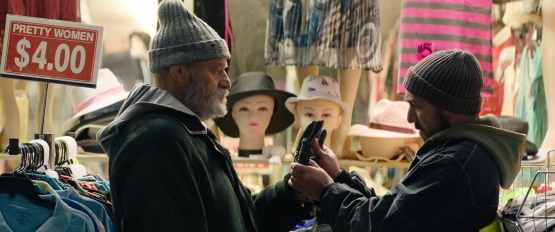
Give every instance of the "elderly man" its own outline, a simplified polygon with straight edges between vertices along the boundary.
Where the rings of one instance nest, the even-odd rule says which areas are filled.
[[[253,196],[237,177],[228,151],[218,143],[214,136],[201,121],[226,114],[226,97],[231,84],[225,70],[230,55],[226,43],[204,22],[188,11],[180,0],[164,0],[159,7],[158,14],[160,26],[150,45],[149,60],[154,82],[153,86],[142,84],[134,87],[115,120],[100,132],[97,137],[109,158],[109,172],[115,227],[119,231],[289,231],[301,220],[310,218],[312,210],[311,204],[302,204],[303,196],[297,193],[283,181],[266,188],[260,193]]]
[[[292,176],[289,183],[292,187],[314,200],[320,201],[321,216],[327,216],[334,231],[477,231],[494,221],[498,204],[499,186],[506,188],[510,187],[520,168],[520,161],[525,142],[525,135],[500,129],[500,122],[494,115],[479,117],[481,101],[482,75],[479,63],[471,53],[455,49],[439,51],[427,57],[409,69],[404,85],[408,89],[404,99],[410,104],[407,120],[415,124],[425,142],[420,148],[405,177],[395,186],[383,196],[372,196],[363,188],[355,188],[336,182],[357,174],[348,174],[338,166],[332,151],[328,149],[321,150],[315,141],[312,148],[320,158],[319,165],[312,160],[309,166],[292,164]]]

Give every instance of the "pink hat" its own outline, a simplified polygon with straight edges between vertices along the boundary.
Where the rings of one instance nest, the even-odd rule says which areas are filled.
[[[406,118],[409,108],[409,103],[402,101],[392,101],[385,99],[380,99],[372,111],[369,124],[368,126],[364,125],[356,124],[349,129],[348,134],[350,136],[376,137],[383,138],[416,138],[420,136],[414,128],[413,124],[409,123]]]
[[[124,89],[122,84],[118,80],[116,76],[108,69],[100,69],[98,73],[97,88],[71,87],[70,90],[70,99],[73,106],[75,115],[66,121],[62,126],[63,129],[67,131],[80,123],[80,117],[84,115],[106,107],[123,100],[127,97],[128,93]]]

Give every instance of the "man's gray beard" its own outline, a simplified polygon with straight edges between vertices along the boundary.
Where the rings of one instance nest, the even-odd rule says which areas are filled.
[[[203,85],[200,79],[201,77],[192,70],[191,73],[191,77],[189,85],[185,86],[183,99],[187,107],[192,111],[202,120],[206,120],[211,118],[222,117],[227,113],[226,105],[227,99],[228,90],[224,89],[218,88],[214,94],[210,94],[208,87]],[[223,101],[224,102],[220,102],[219,97],[225,94]]]

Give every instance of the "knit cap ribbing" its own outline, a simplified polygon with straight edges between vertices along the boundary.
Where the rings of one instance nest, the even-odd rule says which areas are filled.
[[[481,108],[481,102],[482,98],[480,92],[483,84],[481,67],[474,55],[469,52],[456,49],[450,49],[435,52],[422,60],[414,66],[410,67],[403,83],[407,91],[421,98],[435,106],[443,110],[453,113],[471,115],[479,113]]]
[[[174,65],[183,64],[188,64],[223,57],[230,58],[230,54],[226,42],[207,24],[186,9],[182,1],[178,0],[165,0],[160,3],[158,10],[159,29],[152,39],[149,50],[149,62],[150,70],[153,71],[167,68]]]

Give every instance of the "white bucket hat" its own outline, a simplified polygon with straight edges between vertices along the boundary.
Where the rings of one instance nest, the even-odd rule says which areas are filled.
[[[345,117],[351,113],[351,108],[345,103],[341,101],[339,86],[337,82],[332,78],[328,76],[320,75],[318,76],[309,76],[304,79],[298,95],[297,97],[291,97],[287,99],[285,104],[287,108],[291,113],[296,114],[296,105],[299,101],[306,100],[322,99],[331,101],[337,103],[341,107],[342,111],[342,116]]]
[[[129,92],[125,91],[122,84],[118,80],[116,76],[108,69],[100,69],[98,73],[97,85],[95,89],[91,88],[77,87],[70,87],[70,99],[73,106],[75,115],[66,121],[62,126],[63,131],[68,131],[81,123],[80,121],[81,116],[85,115],[98,110],[108,107],[125,99]],[[118,108],[115,113],[120,110]]]

